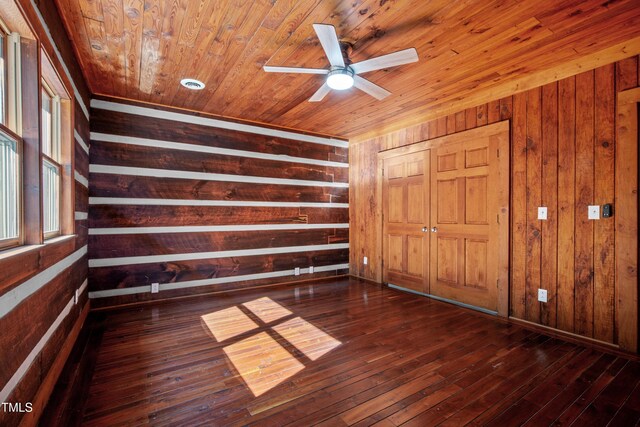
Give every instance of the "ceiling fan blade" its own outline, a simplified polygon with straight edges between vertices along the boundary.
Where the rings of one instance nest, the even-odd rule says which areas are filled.
[[[330,70],[324,69],[307,68],[291,67],[266,66],[266,64],[263,68],[265,72],[286,73],[291,73],[314,74],[327,74]]]
[[[327,83],[324,83],[314,94],[309,100],[309,102],[318,102],[322,100],[331,90]]]
[[[383,88],[357,75],[354,75],[354,87],[355,87],[361,90],[379,100],[386,98],[391,93]]]
[[[344,67],[345,65],[336,31],[334,25],[322,24],[313,24],[314,29],[318,37],[328,59],[331,65],[334,66]]]
[[[418,61],[418,56],[415,48],[406,49],[366,60],[350,65],[354,72],[354,73],[358,74],[401,65]]]

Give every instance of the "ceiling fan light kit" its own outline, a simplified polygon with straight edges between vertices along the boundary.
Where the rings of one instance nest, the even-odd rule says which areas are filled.
[[[322,69],[293,67],[263,66],[264,72],[316,74],[322,74],[327,76],[325,82],[314,94],[308,102],[319,102],[332,90],[344,90],[355,87],[381,101],[391,93],[359,75],[360,74],[419,61],[415,47],[380,56],[352,64],[348,57],[348,52],[343,52],[334,26],[326,24],[312,24],[331,66],[331,69]]]
[[[354,86],[353,70],[349,67],[344,68],[336,68],[332,70],[328,73],[326,82],[329,87],[334,90],[345,90],[350,88]]]

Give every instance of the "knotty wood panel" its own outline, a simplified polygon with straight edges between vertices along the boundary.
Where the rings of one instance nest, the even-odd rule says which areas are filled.
[[[472,0],[461,4],[444,0],[425,2],[363,0],[356,2],[331,2],[323,1],[223,3],[191,2],[134,2],[119,0],[56,0],[93,93],[129,98],[273,124],[350,137],[375,130],[379,135],[383,129],[458,113],[453,119],[454,130],[473,125],[464,111],[491,98],[505,97],[514,91],[530,88],[640,52],[638,21],[640,14],[635,0],[608,2],[597,0],[523,3],[514,2],[500,3]],[[328,65],[311,24],[319,22],[335,25],[341,39],[352,44],[351,59],[355,62],[411,46],[416,48],[421,61],[398,68],[367,73],[366,77],[393,92],[385,101],[378,101],[357,90],[330,93],[320,106],[307,100],[323,82],[323,76],[264,73],[263,64],[321,68]],[[186,76],[202,79],[208,87],[194,94],[177,83]]]
[[[348,168],[323,165],[321,161],[348,164],[348,150],[343,147],[218,128],[197,124],[92,108],[91,127],[92,134],[90,164],[200,172],[270,178],[318,181],[318,185],[250,184],[230,181],[218,181],[130,176],[92,172],[89,176],[91,197],[224,201],[230,206],[201,206],[177,205],[93,204],[89,206],[89,229],[158,226],[163,227],[273,224],[348,224],[348,208],[331,206],[331,203],[348,203],[348,188],[322,186],[322,183],[348,182]],[[90,268],[90,291],[114,290],[114,296],[95,298],[98,307],[199,293],[243,288],[296,280],[290,277],[293,267],[328,266],[348,263],[348,250],[314,250],[307,252],[186,261]],[[183,232],[178,228],[168,234],[94,235],[89,236],[90,259],[196,253],[294,246],[318,246],[349,242],[349,230],[332,228],[327,229],[202,232]],[[158,294],[123,295],[120,291],[130,287],[182,282],[212,278],[283,272],[285,276],[213,285],[163,291]],[[258,158],[170,149],[102,141],[96,133],[148,139],[250,152]],[[325,202],[326,207],[233,206],[233,202]],[[296,278],[301,280],[338,274],[338,268],[328,272],[317,272]],[[286,162],[259,157],[265,155],[286,155]]]
[[[587,221],[587,205],[612,203],[619,196],[614,185],[616,140],[613,130],[617,122],[614,100],[618,92],[638,86],[638,56],[633,57],[498,100],[489,101],[476,107],[476,126],[504,119],[511,121],[511,220],[510,313],[513,317],[548,326],[616,345],[621,332],[616,324],[616,284],[613,274],[615,262],[614,218]],[[380,193],[376,174],[380,167],[375,158],[377,152],[423,140],[425,136],[430,139],[447,133],[447,123],[462,115],[452,114],[392,133],[382,134],[370,139],[352,139],[350,161],[351,250],[350,261],[352,274],[381,282],[379,229]],[[548,289],[549,302],[545,304],[537,301],[537,287]],[[545,222],[537,219],[537,206],[547,206],[549,219]],[[465,129],[474,123],[469,112],[465,111]],[[361,260],[366,255],[370,262],[365,266]]]

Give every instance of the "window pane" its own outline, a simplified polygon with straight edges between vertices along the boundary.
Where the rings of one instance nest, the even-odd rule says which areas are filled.
[[[52,151],[52,105],[52,100],[50,96],[44,88],[42,91],[42,149],[43,153],[52,158],[54,157]]]
[[[44,232],[45,234],[58,232],[60,227],[59,222],[60,184],[60,172],[58,166],[52,164],[47,161],[43,161],[43,210]]]
[[[2,34],[0,34],[0,123],[7,125],[6,110],[6,60],[5,43],[6,37]]]
[[[19,160],[18,147],[17,143],[0,133],[0,236],[0,240],[9,239],[14,239],[18,237],[20,224],[19,219],[20,212],[19,205],[19,185],[20,181],[19,170]]]

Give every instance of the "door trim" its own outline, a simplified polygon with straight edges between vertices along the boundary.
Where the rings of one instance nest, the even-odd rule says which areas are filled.
[[[502,155],[504,160],[499,162],[499,175],[508,180],[507,203],[501,210],[499,214],[499,222],[506,225],[500,228],[499,243],[499,256],[497,302],[497,312],[499,316],[509,317],[510,277],[510,201],[510,192],[511,188],[510,175],[510,120],[503,121],[457,133],[444,136],[378,152],[377,158],[378,162],[377,184],[376,196],[382,201],[382,187],[383,183],[382,170],[384,159],[431,149],[460,138],[460,134],[465,133],[471,138],[478,138],[496,136],[501,137],[506,135],[506,152]],[[378,247],[380,251],[378,255],[379,259],[383,260],[384,252],[382,238],[382,213],[383,205],[377,209],[377,226],[380,231],[379,236]],[[378,280],[383,283],[382,268]]]

